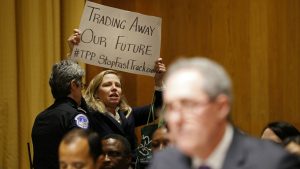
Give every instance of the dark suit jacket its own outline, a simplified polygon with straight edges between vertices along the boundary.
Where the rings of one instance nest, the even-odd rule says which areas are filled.
[[[270,142],[266,141],[259,140],[245,135],[240,134],[238,131],[234,131],[234,135],[233,140],[226,155],[224,163],[222,169],[300,169],[300,161],[296,157],[289,154],[281,147]],[[167,149],[154,155],[154,159],[151,163],[150,169],[187,169],[191,168],[191,159],[185,155],[175,148],[167,148]]]
[[[128,118],[125,117],[125,113],[123,112],[119,112],[122,124],[119,124],[115,119],[108,115],[95,111],[90,111],[90,123],[91,129],[98,133],[101,137],[103,137],[109,134],[119,134],[127,138],[131,145],[132,152],[134,153],[135,147],[136,149],[136,144],[135,127],[143,125],[147,123],[151,105],[147,105],[147,106],[133,108],[131,113]],[[155,91],[154,97],[155,97],[154,105],[154,109],[159,109],[162,105],[162,92],[158,91]],[[149,120],[153,119],[151,116]]]

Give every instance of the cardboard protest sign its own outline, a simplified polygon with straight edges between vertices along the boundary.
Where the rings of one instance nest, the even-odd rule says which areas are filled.
[[[152,16],[149,16],[137,13],[114,8],[87,1],[84,10],[80,23],[81,41],[79,45],[75,45],[71,57],[86,63],[102,67],[131,73],[154,76],[154,68],[155,62],[160,55],[161,33],[161,18]]]

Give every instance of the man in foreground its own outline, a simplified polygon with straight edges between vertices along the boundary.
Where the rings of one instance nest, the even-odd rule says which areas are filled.
[[[165,82],[166,86],[164,94],[164,99],[166,106],[165,118],[170,129],[170,136],[174,146],[156,154],[150,168],[153,169],[185,169],[189,168],[198,169],[292,169],[300,168],[299,161],[295,158],[287,153],[282,148],[271,143],[252,138],[242,134],[232,126],[229,120],[229,114],[232,102],[232,94],[231,81],[223,68],[215,62],[205,58],[193,58],[189,59],[182,59],[174,63],[170,68],[165,77]]]

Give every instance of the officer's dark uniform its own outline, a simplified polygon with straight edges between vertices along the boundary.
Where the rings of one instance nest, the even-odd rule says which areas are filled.
[[[58,156],[58,149],[60,142],[65,134],[69,131],[74,128],[82,128],[86,129],[89,128],[89,121],[85,111],[78,107],[76,102],[70,98],[63,98],[55,101],[54,104],[49,107],[38,115],[35,120],[32,130],[32,137],[34,152],[34,157],[33,164],[35,169],[59,169]]]

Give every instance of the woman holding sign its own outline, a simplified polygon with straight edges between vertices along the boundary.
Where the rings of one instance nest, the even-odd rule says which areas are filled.
[[[155,64],[155,88],[154,97],[152,105],[149,105],[141,107],[133,108],[128,105],[122,92],[122,84],[119,76],[117,72],[113,70],[105,70],[101,72],[92,79],[87,88],[85,93],[85,97],[86,101],[90,108],[90,124],[91,128],[95,130],[102,137],[108,134],[113,133],[119,134],[125,136],[129,141],[132,147],[133,154],[136,147],[135,127],[147,124],[151,111],[154,112],[162,106],[162,80],[163,76],[166,71],[166,68],[162,61],[162,58],[159,58]],[[69,45],[71,49],[80,42],[80,33],[78,29],[75,29],[73,35],[68,39]],[[150,117],[150,121],[151,120],[157,117]]]

